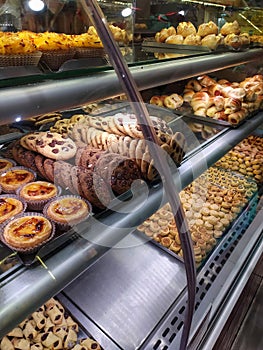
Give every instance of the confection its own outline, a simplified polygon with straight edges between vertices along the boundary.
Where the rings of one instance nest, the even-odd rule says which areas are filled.
[[[88,202],[84,200],[78,196],[69,195],[65,196],[58,197],[47,204],[44,211],[49,219],[55,221],[56,223],[68,225],[69,224],[76,224],[82,221],[88,217],[91,212],[91,208]]]
[[[35,173],[31,170],[21,167],[13,167],[8,170],[0,175],[0,183],[4,192],[14,192],[22,185],[29,182],[34,181],[35,177]]]
[[[4,222],[8,219],[20,213],[25,210],[25,205],[18,197],[10,195],[1,195],[0,198],[0,223]]]
[[[15,166],[15,162],[13,160],[5,158],[0,158],[0,172],[2,172],[10,168]]]
[[[58,187],[52,183],[44,181],[35,181],[24,185],[20,188],[18,190],[19,197],[26,201],[29,205],[32,204],[32,205],[36,203],[40,204],[58,195],[59,191]]]
[[[6,243],[10,246],[15,249],[22,250],[29,250],[34,248],[45,242],[45,241],[51,237],[53,229],[51,222],[43,216],[37,214],[31,213],[23,214],[12,219],[7,223],[3,229],[3,237]]]

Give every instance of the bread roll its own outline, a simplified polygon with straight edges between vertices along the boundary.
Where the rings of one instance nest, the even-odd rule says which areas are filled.
[[[170,36],[166,39],[165,43],[170,44],[176,44],[178,45],[183,44],[184,40],[184,37],[182,35],[176,34],[174,34]]]
[[[213,34],[217,35],[218,33],[218,26],[212,21],[207,22],[209,23],[203,23],[199,25],[197,33],[199,35],[202,37],[204,37],[208,35]]]
[[[186,36],[183,43],[185,45],[191,45],[196,46],[201,45],[201,37],[199,35],[193,34],[189,34],[191,35]]]
[[[226,36],[224,40],[224,44],[227,46],[229,46],[237,50],[238,49],[242,46],[242,40],[239,35],[238,35],[231,33]]]
[[[184,38],[191,34],[195,35],[197,32],[195,26],[190,22],[180,22],[177,27],[177,34],[179,34],[183,36]]]
[[[235,20],[234,22],[228,22],[223,25],[220,31],[221,34],[225,36],[229,34],[234,34],[239,35],[241,30],[240,29],[239,23]]]
[[[210,48],[211,50],[215,50],[218,46],[220,42],[220,37],[214,34],[210,34],[206,36],[201,40],[201,45]]]

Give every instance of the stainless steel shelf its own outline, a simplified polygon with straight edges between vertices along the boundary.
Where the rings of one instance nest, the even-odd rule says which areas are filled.
[[[88,225],[79,225],[77,233],[72,232],[76,239],[53,255],[49,256],[44,259],[45,266],[39,264],[35,264],[29,268],[21,267],[17,273],[9,279],[0,281],[0,304],[6,306],[0,309],[0,318],[1,322],[0,337],[5,334],[28,314],[32,312],[50,297],[56,294],[94,263],[98,259],[126,236],[138,225],[156,211],[166,200],[161,183],[149,189],[148,198],[145,200],[145,191],[137,191],[132,200],[118,203],[111,211],[101,217],[99,221],[96,217],[92,217]],[[179,167],[179,171],[175,174],[173,180],[179,191],[191,182],[242,139],[263,123],[263,112],[260,113],[236,129],[229,129],[223,134],[205,147],[194,154]],[[17,315],[14,320],[13,314]]]
[[[114,71],[110,70],[104,72],[91,74],[84,77],[70,78],[62,80],[51,80],[36,84],[26,85],[9,88],[2,88],[0,96],[0,109],[5,112],[1,119],[1,124],[13,123],[20,119],[25,119],[37,115],[55,111],[68,109],[82,105],[86,103],[113,97],[124,92]],[[132,74],[134,78],[139,90],[143,90],[161,85],[170,83],[198,75],[212,72],[258,60],[262,57],[263,49],[259,48],[243,52],[232,52],[212,54],[201,56],[190,57],[162,62],[140,65],[130,68]]]

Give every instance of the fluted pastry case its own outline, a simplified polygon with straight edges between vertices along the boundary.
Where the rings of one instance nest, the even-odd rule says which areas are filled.
[[[66,2],[40,1],[44,6],[38,13],[28,5],[5,8],[5,13],[0,12],[1,35],[0,80],[1,87],[0,184],[0,230],[0,349],[143,349],[192,349],[212,349],[222,329],[262,252],[262,146],[263,104],[262,47],[242,42],[252,35],[238,18],[222,15],[225,6],[200,7],[199,16],[195,18],[195,7],[190,4],[182,5],[190,11],[184,18],[170,12],[170,1],[162,6],[153,0],[149,5],[127,1],[120,2],[72,1]],[[163,36],[169,37],[174,35],[196,35],[195,40],[210,35],[221,43],[217,49],[206,49],[207,40],[203,41],[203,50],[187,47],[190,37],[183,48],[164,46]],[[150,8],[154,11],[155,19],[145,21],[144,15]],[[196,28],[196,34],[180,31]],[[20,21],[15,21],[17,10],[21,14]],[[149,49],[151,40],[155,40],[154,50]],[[159,17],[163,9],[169,18]],[[245,13],[234,7],[234,13]],[[178,1],[171,4],[179,8]],[[212,32],[203,34],[204,29]]]

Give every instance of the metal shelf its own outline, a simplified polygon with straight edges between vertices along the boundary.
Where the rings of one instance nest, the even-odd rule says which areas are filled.
[[[74,233],[76,239],[53,255],[49,256],[44,259],[45,266],[37,263],[29,268],[22,267],[9,279],[0,281],[0,304],[6,306],[0,309],[1,330],[0,337],[5,334],[28,314],[32,312],[50,297],[56,294],[93,264],[97,260],[132,231],[138,225],[152,214],[166,201],[161,184],[157,184],[149,190],[148,198],[145,200],[145,192],[137,191],[132,200],[121,202],[109,212],[99,218],[92,217],[88,224],[80,225],[78,232]],[[189,184],[241,140],[263,123],[263,111],[236,129],[229,129],[209,144],[202,148],[183,163],[173,178],[175,186],[180,190]]]
[[[113,69],[103,72],[91,74],[84,77],[69,78],[62,80],[50,80],[36,84],[24,85],[6,88],[1,88],[0,101],[0,109],[5,112],[1,119],[1,124],[6,124],[15,122],[20,119],[25,119],[36,115],[73,108],[87,103],[110,98],[123,93],[122,87]],[[235,52],[219,53],[200,56],[190,57],[162,62],[138,65],[130,68],[132,74],[134,78],[139,90],[143,90],[185,79],[194,76],[212,72],[258,60],[262,57],[263,49],[260,48],[242,52]]]

